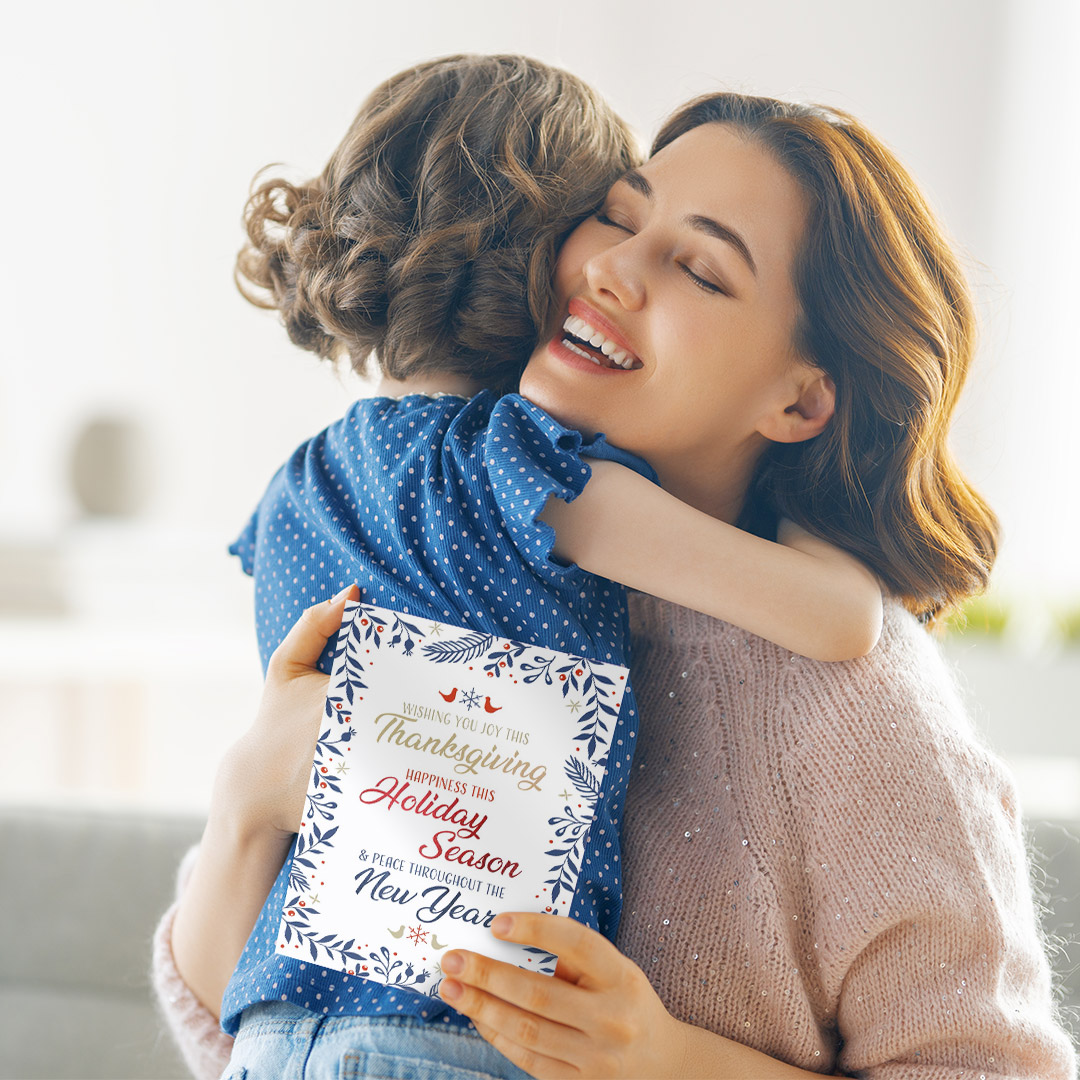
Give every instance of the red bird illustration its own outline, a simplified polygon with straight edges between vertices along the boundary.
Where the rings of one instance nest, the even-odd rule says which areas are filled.
[[[485,704],[484,708],[487,713],[493,713],[501,710],[502,707],[493,706],[491,702],[490,696],[485,696]]]
[[[454,701],[457,693],[457,688],[455,687],[447,694],[439,691],[440,696],[448,703]]]

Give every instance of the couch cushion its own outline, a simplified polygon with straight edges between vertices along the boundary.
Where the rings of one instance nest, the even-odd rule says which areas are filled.
[[[41,810],[22,807],[0,807],[0,887],[8,930],[0,958],[0,1075],[24,1077],[170,1077],[186,1075],[154,1010],[149,983],[150,944],[155,923],[172,899],[176,870],[183,852],[200,837],[202,822],[192,817],[142,813]]]
[[[190,1076],[147,994],[138,999],[129,996],[40,986],[13,988],[6,984],[0,991],[0,1076],[25,1080],[182,1080]]]
[[[1028,830],[1028,846],[1032,855],[1034,888],[1043,908],[1042,921],[1047,937],[1048,951],[1055,973],[1057,989],[1063,1004],[1080,1018],[1080,823],[1041,821],[1030,824]]]

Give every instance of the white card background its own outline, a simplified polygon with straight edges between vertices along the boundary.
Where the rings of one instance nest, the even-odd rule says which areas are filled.
[[[447,948],[467,948],[535,970],[553,973],[556,958],[545,952],[495,940],[487,927],[501,910],[532,910],[565,915],[571,908],[584,842],[593,815],[626,682],[625,668],[361,604],[346,605],[321,732],[277,942],[277,953],[433,995],[440,981],[439,958]]]

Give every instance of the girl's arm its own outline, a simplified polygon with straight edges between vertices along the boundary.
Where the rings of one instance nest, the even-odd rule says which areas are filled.
[[[207,824],[191,875],[180,897],[172,928],[171,945],[177,973],[212,1015],[219,1016],[223,994],[264,902],[284,862],[301,818],[329,678],[314,667],[330,635],[339,628],[346,600],[356,594],[353,585],[332,600],[308,609],[277,648],[270,662],[259,710],[251,728],[225,755],[215,781]]]
[[[880,584],[859,560],[787,521],[781,523],[778,543],[765,540],[693,508],[624,466],[605,460],[589,461],[593,473],[580,496],[569,504],[551,497],[539,518],[556,530],[555,556],[591,572],[736,625],[792,651],[822,661],[848,660],[867,653],[875,646],[881,630],[882,604]]]

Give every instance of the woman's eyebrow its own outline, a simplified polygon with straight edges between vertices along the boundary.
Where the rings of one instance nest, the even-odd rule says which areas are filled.
[[[686,223],[692,228],[726,242],[738,252],[746,262],[753,275],[757,276],[756,265],[746,242],[738,232],[706,216],[694,214],[685,218]]]
[[[749,248],[742,236],[736,231],[704,215],[690,214],[683,220],[693,229],[728,243],[742,256],[754,276],[757,276],[756,265]],[[653,199],[653,189],[647,178],[636,169],[631,169],[621,176],[619,182],[623,182],[647,199]]]
[[[630,169],[620,177],[618,182],[625,183],[644,197],[651,199],[653,194],[652,188],[648,180],[636,169]]]

